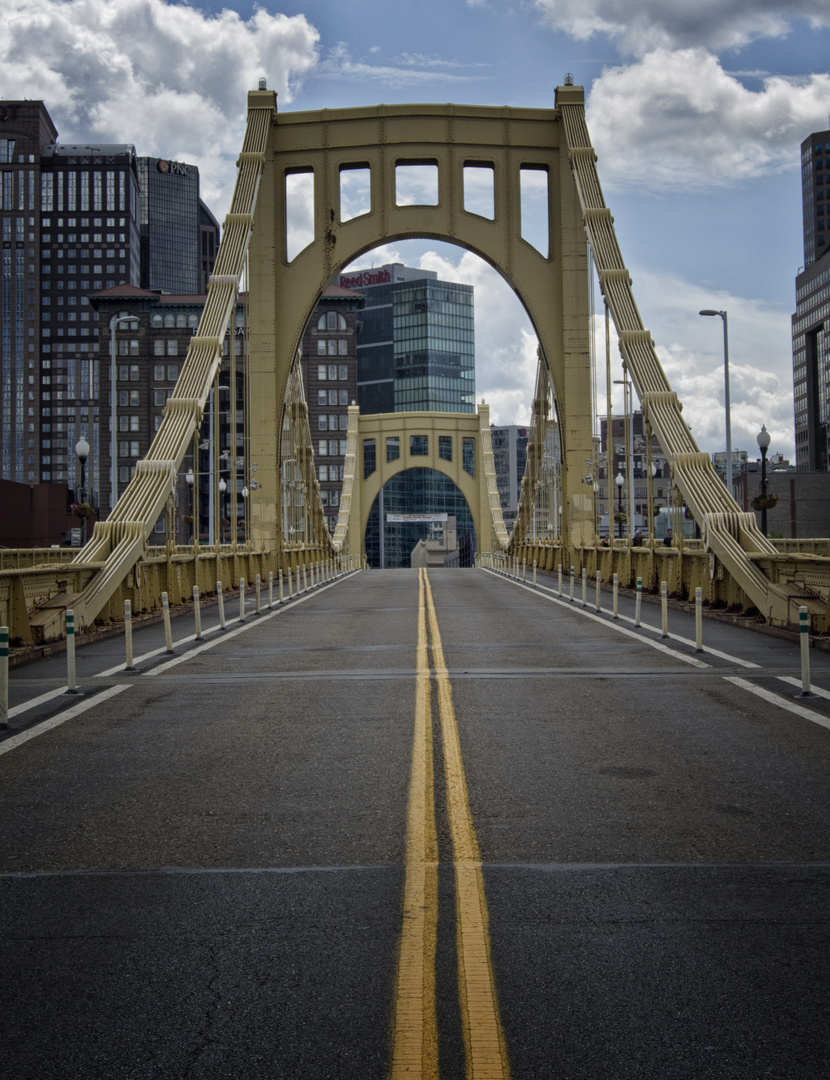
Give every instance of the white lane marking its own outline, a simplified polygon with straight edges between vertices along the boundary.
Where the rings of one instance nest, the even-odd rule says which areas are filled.
[[[101,703],[130,688],[130,684],[125,683],[110,687],[90,698],[82,701],[61,713],[0,743],[0,755],[5,754],[34,738],[57,727]]]
[[[554,603],[565,607],[582,616],[597,622],[619,633],[697,668],[708,668],[712,666],[694,657],[691,657],[670,648],[660,642],[651,641],[639,634],[617,625],[614,621],[602,617],[570,602],[552,595],[547,595],[538,589],[519,582],[513,582],[517,586]],[[484,571],[500,578],[502,576],[486,568]]]
[[[187,660],[191,659],[221,643],[225,642],[241,634],[247,630],[259,625],[309,599],[313,596],[332,588],[338,582],[331,582],[326,585],[315,589],[313,593],[305,594],[272,610],[257,617],[251,622],[246,621],[233,630],[226,633],[189,651],[181,656],[176,656],[144,673],[148,676],[155,676]],[[195,639],[191,637],[183,640],[190,641]],[[234,621],[239,622],[238,618]]]
[[[342,577],[317,588],[312,592],[295,598],[257,616],[253,622],[247,622],[247,606],[246,609],[246,621],[239,629],[253,626],[301,603],[317,593],[326,591],[346,578]],[[153,669],[143,674],[155,674],[173,665],[174,661],[179,662],[189,656],[193,656],[237,633],[238,630],[222,634],[217,639]],[[163,646],[134,658],[132,666],[137,667],[141,663],[160,655],[167,655],[166,648]],[[111,677],[125,672],[124,662],[96,674],[95,678]],[[196,640],[195,633],[173,642],[173,649],[190,643]],[[215,633],[221,629],[218,625],[204,629],[202,637]],[[239,622],[239,616],[226,620],[226,627]],[[253,604],[250,613],[254,614]]]
[[[8,713],[9,717],[15,716],[37,707],[56,697],[65,694],[69,686],[64,686],[59,688],[52,690],[37,697],[17,705],[10,708]]]
[[[802,679],[791,676],[777,676],[778,680],[799,688],[799,690],[802,686]],[[811,684],[811,691],[817,696],[830,700],[830,693],[826,690]]]
[[[761,669],[762,665],[735,656],[717,649],[704,645],[703,651],[719,658],[749,669]],[[696,642],[674,633],[669,633],[669,638],[677,641],[692,648],[696,648]],[[662,633],[662,628],[641,622],[640,627],[658,634]],[[633,624],[634,618],[620,615],[620,619]]]
[[[725,676],[724,680],[750,692],[769,703],[779,707],[830,730],[830,718],[824,715],[799,705],[768,690],[739,677],[731,677]],[[800,686],[800,681],[795,683]]]
[[[703,651],[719,658],[749,669],[761,669],[762,665],[752,662],[711,647],[704,645]],[[692,648],[696,648],[696,642],[671,632],[668,637]],[[640,629],[650,630],[655,633],[662,633],[662,628],[641,622]],[[618,619],[633,625],[634,621],[633,617],[620,615]],[[570,602],[553,595],[551,598],[570,607],[572,606]],[[541,589],[552,593],[552,589],[540,584],[535,591]],[[489,569],[487,572],[492,573],[496,576],[502,576]],[[610,626],[614,624],[614,620],[610,620]],[[605,613],[609,611],[608,607],[604,609]],[[582,611],[581,605],[577,610]],[[608,623],[609,620],[601,620]],[[574,604],[578,603],[575,598]]]
[[[93,697],[23,732],[4,740],[0,744],[0,755],[7,753],[33,738],[56,727],[89,709],[97,702],[106,700],[137,684],[123,683],[107,689]],[[342,578],[328,583],[310,593],[278,607],[251,622],[245,622],[236,629],[198,648],[146,672],[149,676],[154,675],[199,654],[207,649],[271,618],[283,611],[287,610],[308,599],[317,592],[323,592],[337,584]],[[64,693],[67,688],[60,688],[10,709],[9,716],[17,715]],[[100,674],[94,677],[124,672],[123,664]],[[174,643],[174,647],[195,639],[195,634]],[[142,660],[166,650],[160,649],[144,655]]]

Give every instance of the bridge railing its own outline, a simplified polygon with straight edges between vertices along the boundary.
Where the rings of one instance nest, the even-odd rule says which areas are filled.
[[[602,582],[609,586],[616,572],[621,588],[634,588],[641,577],[644,591],[659,594],[661,582],[666,582],[669,595],[690,603],[694,603],[695,589],[701,587],[704,604],[713,608],[751,617],[758,614],[737,581],[715,554],[704,549],[702,541],[686,541],[682,546],[666,547],[659,543],[652,547],[631,547],[624,541],[613,546],[591,546],[568,548],[552,543],[527,544],[507,558],[516,558],[530,568],[536,563],[538,571],[555,575],[561,563],[566,580],[572,564],[579,579],[584,568],[589,579],[594,580],[599,570]],[[787,593],[789,606],[787,623],[797,627],[799,607],[809,600],[814,606],[811,622],[811,633],[830,633],[830,576],[825,555],[791,552],[772,555],[759,553],[751,557],[761,573]]]

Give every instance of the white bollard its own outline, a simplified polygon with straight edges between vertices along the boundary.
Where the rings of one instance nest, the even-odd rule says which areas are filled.
[[[162,592],[162,607],[165,635],[166,652],[173,653],[172,633],[170,619],[168,592]]]
[[[811,690],[811,683],[809,645],[809,615],[807,606],[800,606],[799,611],[799,627],[802,680],[802,689],[796,697],[814,697],[815,695]]]
[[[695,590],[695,617],[696,639],[696,651],[703,652],[702,606],[702,589],[698,586]]]
[[[537,562],[535,559],[533,562],[533,586],[536,587],[537,583]]]
[[[618,593],[619,583],[619,578],[618,573],[614,573],[612,581],[613,583],[612,593],[613,599],[613,619],[619,619],[618,601],[619,597]]]
[[[642,577],[638,577],[636,587],[635,612],[634,626],[638,628],[641,624],[642,594]]]
[[[575,575],[575,567],[572,565],[570,568],[569,603],[574,601]]]
[[[194,584],[193,589],[194,617],[195,623],[195,639],[199,641],[202,637],[200,599],[199,586]]]
[[[526,576],[527,560],[523,558],[522,563],[522,577],[521,579],[523,583],[526,581]]]
[[[255,582],[255,614],[261,614],[261,575],[256,573]]]
[[[125,643],[125,671],[135,671],[133,660],[132,616],[131,609],[131,601],[125,598],[124,605]]]
[[[221,581],[217,581],[216,586],[219,620],[220,629],[224,630],[226,625],[224,604],[223,587]]]
[[[269,571],[268,582],[268,605],[269,611],[273,606],[274,584],[274,576],[272,571]]]
[[[587,570],[584,566],[581,571],[581,578],[582,600],[581,605],[584,609],[587,605]]]
[[[558,594],[561,599],[563,595],[563,567],[561,563],[558,563]]]
[[[67,694],[79,694],[80,692],[77,687],[76,674],[75,635],[74,611],[68,608],[65,613],[66,623],[67,680]]]
[[[245,622],[245,599],[246,581],[244,577],[240,577],[239,586],[239,622]]]
[[[288,598],[293,600],[293,577],[290,565],[287,569]]]
[[[601,571],[597,570],[596,575],[596,585],[595,606],[596,612],[601,612],[602,608],[601,603]]]
[[[278,587],[279,603],[282,605],[284,602],[284,592],[283,571],[280,569],[278,572]]]
[[[306,593],[308,590],[308,585],[307,568],[304,562],[302,566],[303,588],[302,592]],[[298,582],[298,592],[299,590],[299,580]],[[299,569],[298,574],[299,576]]]
[[[662,638],[668,638],[668,617],[667,594],[667,582],[661,582],[661,606],[662,628]]]
[[[8,692],[9,680],[8,676],[9,666],[9,629],[6,625],[0,628],[0,729],[8,729]]]

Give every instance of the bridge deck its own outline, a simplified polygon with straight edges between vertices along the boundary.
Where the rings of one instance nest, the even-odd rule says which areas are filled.
[[[830,657],[812,657],[818,697],[797,703],[798,646],[719,624],[704,627],[709,652],[694,654],[692,619],[671,612],[672,639],[659,636],[659,608],[643,611],[658,633],[479,571],[429,571],[427,589],[416,571],[358,573],[276,609],[214,632],[215,608],[204,610],[205,641],[194,643],[190,618],[175,626],[176,656],[167,658],[160,626],[135,634],[141,675],[123,674],[123,642],[115,639],[78,651],[81,699],[65,698],[63,658],[50,658],[11,672],[11,727],[0,742],[0,900],[5,922],[2,1033],[6,1074],[18,1077],[374,1077],[442,1075],[484,1077],[811,1079],[826,1072],[830,861]]]

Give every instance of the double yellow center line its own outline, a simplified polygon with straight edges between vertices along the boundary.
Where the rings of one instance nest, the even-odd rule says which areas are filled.
[[[431,639],[445,770],[447,807],[455,875],[459,998],[466,1057],[466,1080],[509,1080],[509,1067],[499,1014],[491,962],[488,918],[479,849],[471,814],[453,701],[430,584],[425,569],[419,573],[419,589],[415,724],[409,798],[403,920],[395,997],[391,1080],[403,1077],[439,1080],[438,1042],[435,994],[435,962],[438,904],[431,691],[427,625]]]

